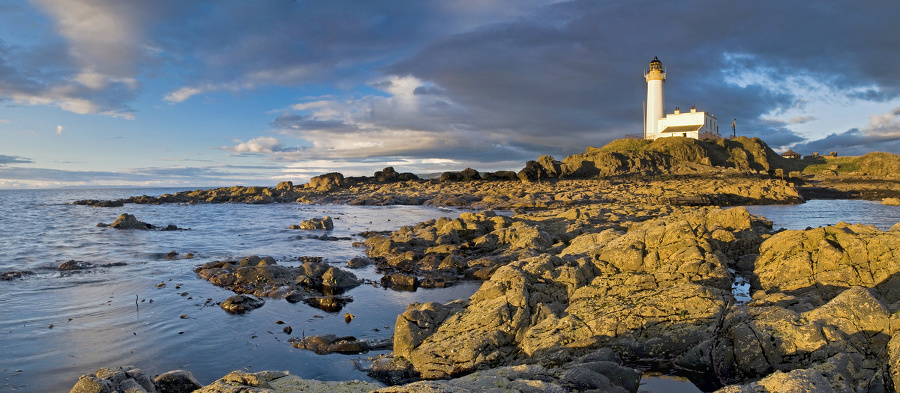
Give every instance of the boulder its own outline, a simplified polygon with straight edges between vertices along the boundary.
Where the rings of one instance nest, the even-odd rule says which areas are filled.
[[[413,180],[419,180],[418,176],[412,173],[399,173],[392,167],[385,167],[382,171],[378,171],[374,173],[374,181],[382,183],[389,182],[393,182]]]
[[[465,170],[458,172],[450,171],[442,173],[440,177],[440,182],[449,182],[470,181],[481,180],[482,178],[478,171],[471,168],[466,168]]]
[[[883,198],[881,202],[884,205],[896,206],[900,206],[900,198]]]
[[[488,181],[511,181],[518,180],[517,173],[513,171],[498,171],[496,172],[486,172],[482,174],[482,179]]]
[[[257,256],[251,256],[238,261],[215,261],[207,263],[195,269],[200,276],[218,286],[229,288],[238,293],[251,294],[262,297],[283,298],[294,295],[293,302],[299,301],[303,298],[295,296],[299,292],[317,291],[327,295],[338,294],[357,286],[361,283],[355,275],[320,261],[319,258],[307,258],[300,267],[290,267],[278,265],[272,257],[261,258]]]
[[[900,251],[900,231],[881,231],[873,226],[838,223],[837,225],[803,230],[790,230],[777,233],[761,244],[751,283],[756,287],[768,291],[787,292],[799,297],[809,294],[814,306],[818,306],[833,298],[851,286],[873,288],[890,303],[900,302],[900,266],[896,262],[896,256]]]
[[[461,300],[444,305],[435,302],[415,303],[410,304],[404,312],[397,317],[393,339],[393,350],[395,356],[409,357],[411,350],[416,347],[427,337],[433,334],[441,323],[449,316],[462,310],[465,305]]]
[[[158,390],[154,382],[139,369],[133,366],[123,366],[125,367],[103,368],[96,370],[93,374],[82,375],[70,391],[70,393],[112,393],[116,392],[145,393],[168,392]]]
[[[362,257],[355,257],[350,259],[347,263],[347,267],[353,269],[359,269],[370,265],[374,263],[370,258]]]
[[[328,191],[345,185],[345,180],[343,174],[335,172],[316,176],[311,178],[307,186],[308,188],[312,188],[321,191]]]
[[[282,181],[277,184],[276,189],[276,190],[283,191],[291,191],[293,188],[293,183],[290,181]]]
[[[266,300],[245,295],[236,295],[228,298],[219,306],[230,313],[239,314],[248,312],[252,310],[263,306]]]
[[[549,166],[550,172],[546,166],[548,159],[543,159],[544,163],[537,161],[528,161],[523,169],[518,172],[517,175],[520,180],[525,183],[538,182],[559,177],[555,170],[556,166],[551,164]],[[540,158],[548,157],[547,155]],[[552,160],[551,156],[548,160]]]
[[[334,230],[333,219],[329,216],[327,216],[323,218],[314,218],[307,220],[302,221],[300,225],[292,225],[290,229],[317,230]]]
[[[161,374],[154,379],[154,383],[157,387],[159,393],[180,393],[193,392],[198,389],[202,388],[202,386],[196,379],[191,372],[184,370],[174,370]]]
[[[402,290],[413,291],[419,286],[419,281],[417,277],[413,275],[398,273],[382,276],[381,283],[383,287]]]
[[[93,264],[82,261],[70,260],[60,264],[56,269],[63,271],[71,271],[84,270],[93,267]]]
[[[350,354],[356,354],[365,353],[371,350],[385,349],[390,348],[392,344],[390,340],[382,341],[376,341],[360,340],[352,336],[346,336],[340,337],[333,334],[327,334],[316,336],[308,336],[301,338],[292,338],[289,340],[292,346],[296,348],[309,350],[321,355],[333,353]]]
[[[35,273],[31,271],[8,271],[4,272],[0,272],[0,281],[10,281],[15,279],[19,279],[29,275],[33,275]]]
[[[153,228],[152,224],[148,224],[137,220],[135,216],[127,213],[123,213],[109,226],[116,229],[138,229],[145,230]]]

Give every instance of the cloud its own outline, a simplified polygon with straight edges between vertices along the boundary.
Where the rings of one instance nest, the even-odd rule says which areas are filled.
[[[24,157],[16,156],[0,155],[0,166],[3,166],[11,164],[26,164],[33,163],[32,160]]]
[[[49,17],[49,21],[37,18],[31,14],[34,10],[24,6],[10,9],[4,17],[4,23],[28,29],[35,39],[21,41],[11,44],[0,40],[0,80],[0,99],[9,99],[18,104],[54,106],[77,114],[98,114],[133,119],[135,111],[127,104],[137,97],[141,84],[137,78],[141,66],[146,60],[141,51],[143,27],[155,21],[153,8],[135,3],[130,5],[106,0],[76,1],[72,0],[35,0],[30,4]]]
[[[61,135],[64,130],[64,127],[60,125],[57,125],[56,129],[56,133],[57,135]]]
[[[373,81],[370,85],[382,93],[343,101],[314,99],[293,105],[274,119],[272,125],[281,134],[302,140],[308,148],[291,152],[284,149],[270,152],[277,158],[287,160],[312,160],[329,158],[347,160],[371,159],[377,157],[406,157],[410,159],[466,159],[479,161],[486,156],[498,161],[530,159],[539,150],[536,143],[530,143],[526,140],[517,140],[502,130],[480,130],[473,127],[467,115],[467,109],[457,104],[444,94],[441,86],[409,76],[393,75]]]
[[[801,124],[816,120],[819,118],[812,116],[798,116],[791,118],[788,122],[791,124]]]
[[[869,124],[862,129],[854,128],[841,133],[832,133],[820,139],[794,145],[792,149],[805,152],[823,152],[838,151],[843,155],[857,155],[873,151],[884,151],[900,155],[900,106],[886,113],[870,115]]]
[[[237,140],[235,142],[239,142],[236,146],[223,148],[224,150],[240,154],[274,154],[280,152],[292,151],[284,146],[275,137],[260,137],[244,142]]]

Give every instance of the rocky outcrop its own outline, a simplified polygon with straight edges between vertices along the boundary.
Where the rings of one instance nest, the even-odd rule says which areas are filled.
[[[309,380],[290,375],[286,372],[276,371],[264,371],[253,373],[242,371],[233,371],[213,383],[195,391],[195,393],[279,393],[302,392],[339,393],[359,393],[368,392],[381,387],[380,385],[361,381],[343,381],[337,382]]]
[[[133,230],[131,229],[142,230],[146,230],[153,229],[163,231],[177,231],[182,229],[173,224],[170,224],[164,227],[158,227],[151,224],[140,221],[133,215],[126,213],[119,216],[112,224],[98,223],[96,227],[111,227],[116,229]]]
[[[123,213],[112,223],[109,226],[116,229],[139,229],[143,230],[150,229],[154,228],[154,226],[140,221],[133,215],[127,213]]]
[[[23,278],[29,275],[33,275],[35,273],[31,271],[7,271],[5,272],[0,272],[0,281],[9,281]]]
[[[242,314],[261,307],[265,304],[265,300],[246,295],[236,295],[228,298],[220,304],[220,307],[230,313],[237,314]]]
[[[759,257],[755,260],[755,274],[751,278],[754,286],[769,292],[776,291],[789,293],[797,297],[807,298],[814,307],[828,301],[852,286],[872,288],[890,304],[900,303],[900,269],[896,257],[900,252],[900,231],[881,231],[873,226],[840,223],[834,226],[780,232],[761,245]]]
[[[413,330],[409,324],[420,319],[408,317],[423,312],[420,305],[413,306],[399,319],[396,333],[406,335],[395,339],[395,349],[407,354],[414,368],[425,378],[443,378],[512,363],[518,360],[535,357],[561,347],[573,348],[607,346],[615,349],[629,361],[657,363],[675,360],[714,334],[728,309],[732,276],[728,273],[726,252],[712,235],[720,231],[728,231],[735,237],[760,232],[766,223],[754,219],[742,208],[730,213],[715,209],[676,214],[634,225],[625,232],[611,230],[582,236],[599,242],[588,248],[589,242],[576,238],[556,256],[546,254],[513,262],[499,268],[461,310],[451,313],[432,306],[428,313],[438,316],[449,315],[435,328]]]
[[[580,233],[579,228],[586,223],[566,223],[559,217],[544,217],[540,219],[514,218],[498,215],[491,210],[477,213],[463,213],[456,219],[442,218],[404,227],[388,235],[374,234],[365,241],[367,255],[374,260],[379,270],[385,274],[384,282],[409,289],[415,286],[413,278],[422,277],[421,281],[433,280],[455,281],[462,278],[487,279],[499,267],[517,258],[533,256],[551,249],[558,243],[569,239]]]
[[[334,228],[333,219],[329,216],[322,218],[311,218],[311,219],[302,221],[300,225],[292,225],[290,229],[317,230],[333,230]]]
[[[738,308],[728,315],[716,342],[710,352],[715,360],[713,366],[716,374],[723,383],[731,383],[758,379],[777,371],[785,372],[808,369],[815,370],[840,391],[870,391],[871,386],[884,386],[886,371],[878,359],[886,359],[887,345],[891,335],[890,314],[884,305],[865,288],[854,286],[820,307],[802,312],[796,309],[810,308],[808,303],[800,304],[797,299],[780,293],[756,299],[745,308]]]
[[[607,349],[601,349],[575,359],[559,358],[559,363],[541,364],[526,364],[502,367],[477,372],[457,378],[449,380],[415,382],[407,385],[378,389],[374,393],[407,392],[470,392],[493,391],[536,392],[576,392],[589,391],[631,393],[638,392],[641,371],[622,366],[620,361],[613,352]]]
[[[75,273],[94,268],[101,267],[115,267],[126,266],[127,264],[123,262],[117,262],[105,264],[94,264],[89,262],[73,260],[68,260],[70,261],[63,262],[56,267],[56,271],[57,270],[64,273]]]
[[[727,315],[718,333],[692,355],[683,358],[685,368],[703,362],[699,359],[713,359],[706,372],[725,384],[737,384],[763,379],[750,384],[726,386],[722,392],[744,392],[763,387],[773,392],[786,392],[827,386],[834,391],[888,392],[900,373],[897,360],[897,324],[894,312],[900,311],[900,294],[897,289],[898,268],[895,262],[898,232],[892,231],[883,232],[873,227],[841,223],[836,226],[778,233],[759,245],[759,253],[749,264],[753,269],[748,272],[755,292],[751,301],[744,306],[734,307]]]
[[[346,183],[343,174],[334,172],[312,177],[306,187],[322,191],[327,191],[344,186]]]
[[[159,375],[154,379],[154,383],[156,386],[159,393],[172,393],[191,392],[202,387],[202,386],[190,372],[185,370],[174,370]]]
[[[261,297],[282,298],[295,303],[301,301],[314,306],[319,305],[328,311],[336,311],[348,300],[344,299],[335,299],[335,295],[359,285],[360,281],[353,274],[321,262],[308,260],[298,267],[279,266],[272,257],[261,258],[256,255],[237,261],[212,261],[194,270],[203,278],[218,286],[224,287],[240,294],[250,294]]]
[[[321,355],[333,353],[350,354],[359,354],[374,350],[390,349],[392,345],[392,340],[360,340],[352,336],[344,336],[340,337],[332,334],[309,336],[299,338],[295,337],[289,340],[292,346],[296,348],[309,350]]]
[[[276,186],[276,190],[281,191],[289,191],[293,190],[293,182],[289,181],[281,181],[283,182],[279,182]]]
[[[479,172],[471,168],[466,168],[465,170],[458,172],[450,171],[442,173],[440,177],[440,181],[443,182],[454,181],[452,182],[469,181],[482,180],[482,177]]]
[[[434,302],[410,304],[405,312],[398,316],[393,337],[393,345],[394,357],[398,356],[408,358],[412,349],[420,345],[425,338],[431,336],[436,331],[440,324],[453,314],[462,310],[466,304],[463,300],[445,305]]]
[[[378,171],[374,173],[374,180],[381,183],[388,182],[395,182],[415,180],[419,180],[419,177],[412,173],[399,173],[392,167],[385,167],[382,171]]]
[[[70,391],[70,393],[106,393],[121,392],[150,393],[189,392],[193,390],[167,390],[158,389],[157,385],[141,370],[132,366],[123,366],[125,367],[107,368],[101,368],[90,374],[82,375]]]

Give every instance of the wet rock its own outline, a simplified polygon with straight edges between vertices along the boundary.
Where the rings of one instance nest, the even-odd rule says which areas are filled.
[[[348,296],[310,296],[302,299],[303,302],[315,308],[329,312],[338,312],[348,303],[353,301],[353,298]]]
[[[238,370],[230,373],[211,384],[201,388],[195,393],[233,393],[237,392],[248,393],[295,392],[346,393],[362,393],[377,389],[381,385],[358,381],[324,381],[308,380],[293,376],[286,372],[274,371],[265,371],[250,373]]]
[[[31,271],[8,271],[0,273],[0,281],[10,281],[15,279],[19,279],[29,275],[33,275],[35,273]]]
[[[56,269],[63,271],[72,271],[83,270],[88,269],[94,266],[93,264],[82,261],[70,260],[60,264]]]
[[[109,226],[116,229],[137,229],[144,230],[151,229],[154,227],[152,225],[140,221],[133,215],[127,213],[123,213]]]
[[[312,351],[320,355],[333,353],[352,354],[358,354],[367,352],[371,350],[385,349],[390,348],[392,344],[390,340],[378,341],[359,340],[351,336],[345,336],[341,337],[331,334],[316,336],[311,336],[300,338],[292,338],[290,341],[293,347]]]
[[[271,257],[261,258],[257,256],[251,256],[238,261],[216,261],[205,264],[195,269],[200,276],[218,286],[228,288],[238,293],[251,294],[262,297],[285,298],[292,302],[298,302],[307,298],[323,294],[328,295],[342,293],[351,288],[358,286],[360,282],[353,274],[332,266],[315,258],[306,258],[302,265],[298,267],[281,266]],[[307,302],[311,304],[317,303],[314,299]]]
[[[115,392],[154,393],[159,392],[153,381],[139,369],[132,366],[123,366],[125,367],[103,368],[97,370],[91,374],[82,375],[70,391],[70,393],[111,393]]]
[[[419,285],[419,281],[416,276],[399,273],[393,274],[382,276],[381,283],[383,287],[401,290],[414,291]]]
[[[329,216],[322,218],[314,218],[307,220],[305,220],[298,225],[292,225],[290,229],[317,230],[333,230],[334,227],[332,218]]]
[[[185,370],[174,370],[162,374],[156,377],[154,381],[160,393],[175,393],[192,392],[203,387],[190,372]]]
[[[372,361],[371,365],[367,366],[357,363],[358,368],[366,372],[368,376],[375,380],[390,386],[406,384],[420,379],[419,374],[415,372],[411,364],[405,357],[390,354],[380,355],[370,359]]]
[[[220,307],[229,312],[239,314],[248,312],[252,310],[263,306],[266,300],[246,295],[236,295],[228,298],[220,304]]]
[[[347,262],[347,267],[353,269],[358,269],[374,264],[374,262],[370,258],[362,257],[354,257]]]
[[[95,207],[120,207],[124,206],[124,200],[93,200],[89,199],[87,200],[78,200],[71,203],[75,205],[85,205]]]

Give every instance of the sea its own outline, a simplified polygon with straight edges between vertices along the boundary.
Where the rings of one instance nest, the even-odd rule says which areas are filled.
[[[370,285],[357,286],[346,294],[354,299],[338,312],[326,312],[301,303],[293,304],[280,299],[267,299],[263,307],[241,315],[228,314],[215,304],[234,294],[199,278],[193,268],[210,261],[240,259],[250,255],[271,256],[281,265],[298,266],[300,256],[319,257],[339,267],[365,251],[352,245],[362,231],[386,231],[438,217],[457,217],[462,210],[419,206],[367,206],[284,204],[204,204],[126,205],[122,207],[102,208],[70,204],[81,199],[115,199],[138,195],[158,196],[184,189],[150,188],[92,189],[0,190],[0,272],[28,270],[35,274],[0,283],[0,392],[45,392],[68,391],[82,375],[103,367],[135,365],[150,376],[177,369],[189,370],[205,385],[232,371],[284,370],[301,377],[324,380],[372,380],[355,366],[386,350],[357,355],[320,355],[291,347],[289,337],[330,334],[378,340],[391,337],[397,316],[412,302],[445,301],[468,298],[481,284],[467,281],[448,288],[396,291]],[[886,230],[900,220],[900,208],[866,201],[810,201],[802,205],[749,207],[752,213],[770,218],[776,228],[799,229],[844,221],[872,224]],[[335,228],[328,235],[351,240],[322,240],[309,236],[318,233],[288,229],[305,219],[332,216]],[[177,225],[178,231],[118,230],[97,225],[112,222],[124,212],[159,227]],[[649,377],[641,391],[698,391],[687,381]],[[90,269],[60,272],[58,265],[71,260],[92,264]],[[380,279],[373,266],[353,271],[358,277],[375,281]],[[345,312],[356,316],[347,323]],[[290,325],[291,335],[283,330]]]

